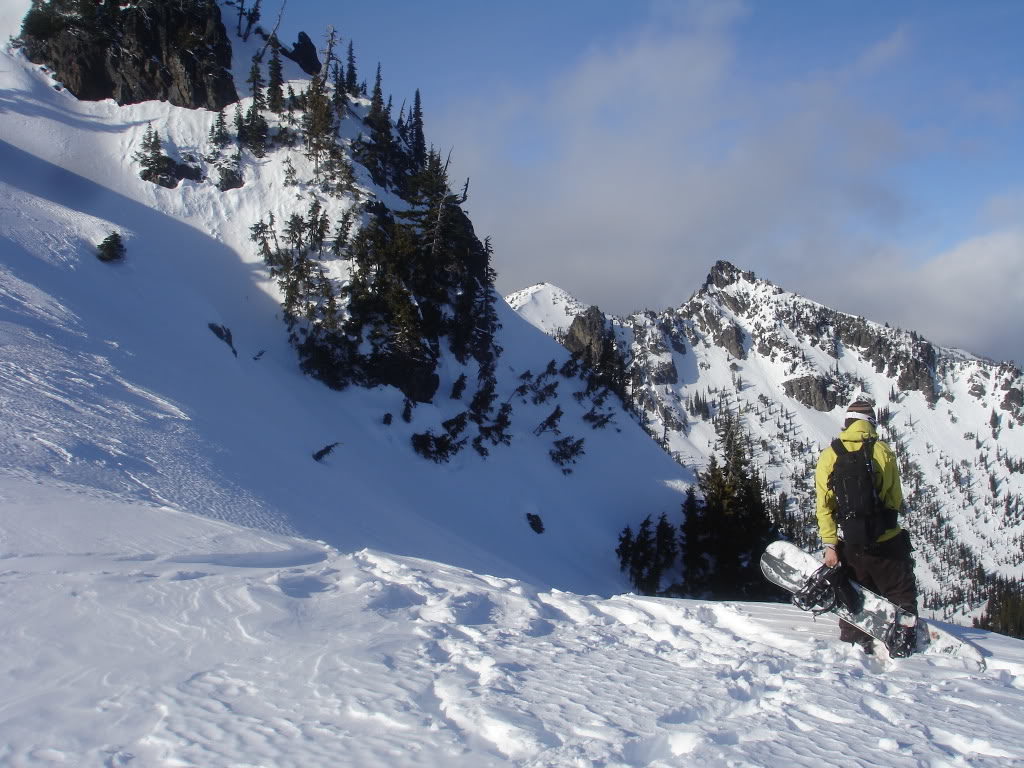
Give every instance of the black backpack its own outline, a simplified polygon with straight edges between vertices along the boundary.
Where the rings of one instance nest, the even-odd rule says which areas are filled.
[[[844,545],[857,552],[868,551],[887,528],[895,524],[895,512],[890,513],[884,508],[875,485],[872,459],[875,439],[865,440],[859,450],[849,451],[840,439],[835,439],[831,444],[836,456],[835,464],[828,482],[828,487],[834,494],[836,503],[835,518],[842,530]]]

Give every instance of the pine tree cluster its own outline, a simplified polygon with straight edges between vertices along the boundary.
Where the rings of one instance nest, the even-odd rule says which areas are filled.
[[[975,627],[993,631],[1013,637],[1024,639],[1024,585],[1019,581],[999,578],[994,580],[989,590],[986,608],[982,615],[973,622]]]
[[[203,178],[201,169],[186,163],[177,162],[163,152],[163,142],[156,128],[149,123],[143,137],[140,150],[133,154],[133,159],[141,164],[140,178],[169,189],[176,188],[181,180],[185,178],[200,182]]]
[[[304,216],[293,214],[281,223],[272,215],[251,228],[252,238],[282,290],[284,315],[304,370],[332,386],[393,384],[413,402],[431,401],[439,382],[435,371],[444,342],[460,364],[477,363],[478,396],[493,387],[493,368],[500,351],[494,343],[497,319],[490,244],[477,238],[463,209],[469,185],[456,195],[448,186],[447,165],[436,152],[426,150],[419,92],[408,119],[401,115],[397,129],[391,124],[390,101],[384,102],[379,68],[368,112],[362,120],[351,104],[362,97],[352,43],[344,66],[334,53],[339,41],[332,28],[327,36],[322,72],[312,78],[306,91],[296,95],[283,87],[277,48],[272,45],[268,80],[264,83],[259,60],[254,58],[249,80],[254,100],[246,116],[236,110],[235,125],[241,146],[259,156],[268,142],[300,142],[313,171],[311,205]],[[353,150],[378,184],[402,197],[407,204],[399,213],[374,200],[349,208],[337,223],[329,222],[315,193],[356,196],[355,178],[347,147],[338,137],[343,120],[354,120],[366,130]],[[418,437],[417,449],[434,457],[447,458],[465,442],[446,433]],[[350,279],[339,286],[326,277],[325,261],[339,259],[349,264]],[[488,423],[491,402],[485,408],[478,404],[472,420],[494,430],[491,437],[500,440],[501,427]],[[224,121],[219,117],[211,131],[211,146],[225,147]],[[294,165],[287,159],[284,185],[301,187]],[[278,129],[268,131],[258,119],[268,111],[277,115]]]
[[[120,16],[124,8],[136,4],[127,0],[109,0],[103,3],[92,0],[33,0],[32,6],[24,18],[22,24],[22,34],[42,40],[50,39],[65,30],[80,31],[108,40],[112,43],[116,42],[121,24]],[[183,10],[200,10],[205,4],[205,0],[176,0]]]
[[[723,459],[713,456],[706,469],[698,474],[699,500],[695,488],[689,488],[682,509],[683,521],[677,530],[663,514],[654,528],[649,515],[635,533],[627,526],[620,534],[616,550],[622,572],[628,572],[634,588],[642,594],[670,593],[718,599],[771,600],[783,598],[781,592],[763,578],[759,566],[759,558],[767,545],[780,537],[772,515],[778,512],[767,498],[767,482],[749,469],[750,443],[737,417],[726,409],[717,416],[718,450]],[[678,579],[666,587],[662,585],[673,576]],[[678,555],[682,562],[681,569],[675,569]]]

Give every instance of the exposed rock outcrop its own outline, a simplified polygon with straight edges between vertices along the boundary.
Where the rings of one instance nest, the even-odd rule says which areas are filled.
[[[281,54],[295,62],[307,74],[311,76],[319,74],[322,68],[322,64],[319,59],[315,45],[305,32],[299,32],[296,43],[290,50],[282,45],[280,49]]]
[[[568,350],[590,364],[594,364],[601,359],[603,349],[610,332],[604,315],[597,306],[591,306],[583,313],[575,317],[569,329],[563,342]]]
[[[27,57],[35,63],[48,65],[68,90],[81,100],[100,100],[111,98],[121,105],[159,99],[181,107],[218,110],[239,99],[230,71],[232,51],[217,4],[209,0],[142,0],[134,6],[121,9],[115,4],[98,5],[88,18],[79,13],[80,5],[60,2],[36,6],[26,17],[20,40]]]
[[[783,388],[787,396],[791,397],[806,406],[822,412],[828,412],[834,409],[838,403],[836,394],[822,378],[809,375],[786,380],[783,384]]]
[[[720,289],[725,288],[743,279],[753,282],[756,278],[753,272],[741,270],[729,262],[724,260],[719,260],[713,266],[705,282],[705,287],[714,286]]]

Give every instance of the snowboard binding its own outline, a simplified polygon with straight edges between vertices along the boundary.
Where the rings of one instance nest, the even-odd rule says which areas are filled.
[[[855,613],[860,610],[862,600],[849,581],[842,565],[830,566],[822,565],[793,596],[792,601],[801,610],[810,611],[817,615],[831,611],[838,606],[843,608],[850,613]]]
[[[884,641],[891,657],[896,658],[906,658],[915,652],[917,644],[917,618],[914,614],[900,612],[896,619],[888,628]]]
[[[800,589],[793,594],[792,603],[802,610],[811,611],[816,616],[833,610],[837,604],[836,592],[829,579],[829,575],[836,570],[837,566],[829,567],[822,564]]]

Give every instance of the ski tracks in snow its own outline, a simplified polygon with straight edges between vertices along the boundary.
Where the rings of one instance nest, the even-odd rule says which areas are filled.
[[[715,603],[622,596],[609,599],[533,589],[529,584],[367,550],[345,556],[314,543],[263,537],[242,553],[13,555],[0,560],[0,596],[12,616],[0,639],[11,651],[0,672],[0,761],[6,765],[231,766],[387,765],[392,766],[728,766],[819,765],[823,762],[893,766],[1005,766],[1016,757],[1024,730],[1024,678],[1012,659],[979,674],[946,659],[877,660],[835,643],[835,625],[781,605]]]

